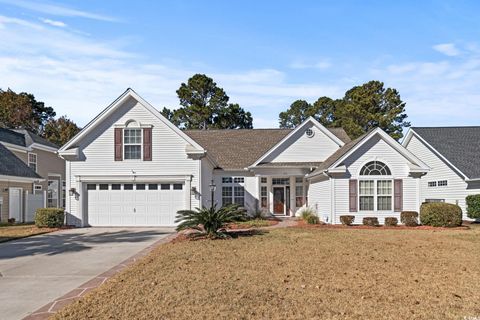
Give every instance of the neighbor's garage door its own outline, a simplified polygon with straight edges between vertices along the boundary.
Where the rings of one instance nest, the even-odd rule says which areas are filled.
[[[112,184],[96,183],[87,183],[88,209],[88,224],[92,226],[173,226],[177,210],[185,209],[185,189],[183,184],[177,183],[156,183],[148,184],[116,183]]]

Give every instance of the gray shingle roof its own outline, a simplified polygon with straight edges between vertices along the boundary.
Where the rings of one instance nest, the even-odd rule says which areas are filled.
[[[218,163],[219,167],[225,170],[242,170],[251,165],[292,131],[294,129],[235,129],[231,130],[184,130],[186,134],[207,150],[207,153]],[[341,140],[346,142],[351,140],[342,128],[329,128],[330,131]]]
[[[469,178],[472,179],[480,178],[480,126],[469,126],[467,127],[412,127],[412,130],[420,136],[437,151]]]
[[[26,147],[25,136],[21,133],[16,132],[12,130],[4,128],[0,128],[0,141],[7,143],[24,147]]]
[[[17,177],[36,178],[40,179],[41,177],[36,173],[29,167],[20,159],[16,156],[4,146],[0,143],[0,175],[4,175]]]
[[[59,146],[55,144],[36,134],[24,129],[15,129],[14,131],[22,134],[25,135],[26,143],[28,145],[35,143],[54,148],[59,148]]]

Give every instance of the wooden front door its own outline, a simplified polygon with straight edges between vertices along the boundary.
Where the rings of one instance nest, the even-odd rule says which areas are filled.
[[[283,187],[273,187],[273,207],[274,214],[285,214],[285,188]]]

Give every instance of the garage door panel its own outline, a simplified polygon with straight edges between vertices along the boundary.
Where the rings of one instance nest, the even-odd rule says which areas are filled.
[[[177,211],[185,208],[185,190],[173,190],[172,184],[169,190],[161,189],[159,184],[158,189],[146,190],[136,190],[135,185],[133,190],[123,190],[123,183],[121,190],[112,190],[111,185],[108,190],[98,190],[98,184],[96,190],[87,190],[88,212],[88,223],[93,226],[173,226]]]

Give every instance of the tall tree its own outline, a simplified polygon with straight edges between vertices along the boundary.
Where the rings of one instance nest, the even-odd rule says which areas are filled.
[[[200,129],[219,128],[223,129],[248,128],[252,128],[252,117],[250,112],[247,112],[237,104],[229,104],[229,98],[223,89],[217,86],[213,79],[203,74],[195,74],[186,83],[182,83],[179,89],[176,91],[182,107],[173,111],[167,108],[162,109],[162,114],[179,127],[187,129]]]
[[[10,128],[24,128],[35,133],[40,134],[42,133],[46,122],[53,118],[56,114],[52,107],[48,107],[42,102],[36,100],[33,94],[23,92],[18,94],[10,89],[5,91],[0,89],[0,126]]]
[[[410,123],[406,121],[405,104],[401,99],[398,90],[391,88],[384,88],[384,83],[379,81],[371,81],[362,85],[354,87],[346,92],[342,99],[336,100],[326,97],[321,97],[312,105],[303,100],[298,100],[293,103],[288,110],[279,114],[280,123],[280,127],[295,127],[310,116],[316,118],[319,122],[328,127],[343,127],[351,138],[355,138],[359,136],[373,128],[380,127],[394,138],[398,140],[403,136],[402,131],[403,127],[409,127]]]
[[[65,116],[63,116],[57,119],[51,119],[46,123],[44,131],[44,137],[51,142],[61,146],[67,142],[81,130],[76,124]]]
[[[399,92],[395,89],[391,88],[384,88],[384,83],[379,81],[370,81],[362,85],[354,87],[347,91],[342,101],[335,114],[337,119],[334,125],[343,127],[348,134],[353,138],[357,137],[371,129],[379,127],[397,140],[403,137],[402,129],[411,125],[406,121],[407,115],[405,112],[405,103],[401,100]]]

